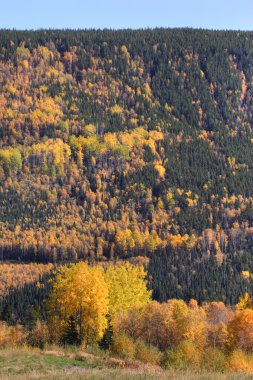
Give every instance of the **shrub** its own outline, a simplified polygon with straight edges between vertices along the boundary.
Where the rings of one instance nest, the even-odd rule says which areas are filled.
[[[38,320],[33,330],[30,330],[32,331],[28,333],[27,341],[29,345],[43,349],[46,344],[49,343],[50,337],[48,328],[46,323]]]
[[[143,341],[139,341],[136,345],[135,358],[145,363],[147,363],[155,365],[159,365],[161,361],[162,357],[162,353],[155,347],[150,345],[145,344]]]
[[[190,367],[196,369],[200,367],[201,361],[201,353],[192,341],[183,341],[175,349],[171,349],[165,352],[162,362],[163,368],[185,369]]]
[[[221,351],[217,349],[211,348],[206,348],[206,349],[203,354],[201,364],[202,368],[211,372],[211,371],[216,372],[222,372],[225,370],[226,366],[226,358],[225,354]]]
[[[166,369],[172,368],[177,369],[181,369],[185,368],[185,364],[182,352],[178,350],[174,349],[170,349],[165,352],[162,361],[162,366]]]
[[[8,326],[5,322],[0,322],[0,347],[3,348],[9,346],[16,346],[25,344],[26,339],[26,335],[24,329],[21,325],[12,326]]]
[[[120,334],[114,336],[112,348],[112,352],[118,356],[120,356],[122,358],[126,358],[130,359],[134,357],[135,351],[135,345],[132,339],[128,336],[124,334]]]
[[[253,370],[253,359],[252,355],[249,355],[238,349],[234,351],[233,352],[230,357],[227,364],[227,369],[232,372],[238,372],[251,373]]]

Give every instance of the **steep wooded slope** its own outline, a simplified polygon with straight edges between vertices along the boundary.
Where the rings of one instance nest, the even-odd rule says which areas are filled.
[[[189,271],[196,263],[213,257],[217,265],[227,265],[245,281],[249,281],[250,273],[243,279],[241,271],[253,271],[252,249],[253,235],[253,170],[253,127],[253,33],[229,32],[183,29],[158,29],[141,31],[46,31],[28,32],[0,31],[0,251],[3,258],[42,261],[74,260],[83,258],[98,259],[155,254],[156,249],[165,249],[172,255],[179,251],[190,258]]]

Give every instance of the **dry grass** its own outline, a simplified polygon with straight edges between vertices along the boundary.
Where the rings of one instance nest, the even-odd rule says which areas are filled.
[[[29,380],[34,379],[60,380],[64,379],[79,380],[83,379],[106,380],[126,380],[130,379],[143,380],[154,380],[158,379],[179,380],[234,380],[253,379],[253,375],[234,374],[228,373],[224,374],[216,373],[211,373],[201,374],[193,372],[164,371],[159,368],[161,367],[145,365],[135,361],[130,362],[111,358],[105,355],[101,355],[97,356],[89,353],[81,352],[70,352],[54,349],[42,352],[35,350],[24,349],[12,349],[0,350],[0,380]]]

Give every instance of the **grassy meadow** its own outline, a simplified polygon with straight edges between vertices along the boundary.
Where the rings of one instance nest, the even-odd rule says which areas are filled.
[[[128,361],[111,358],[100,353],[95,354],[84,351],[71,351],[54,348],[41,351],[24,348],[4,349],[0,350],[0,380],[23,380],[32,379],[43,380],[41,379],[54,380],[68,379],[75,380],[83,379],[106,380],[117,379],[126,380],[130,379],[143,380],[167,379],[172,380],[232,380],[253,379],[253,375],[226,373],[203,373],[182,371],[164,371],[160,367],[147,365],[142,364],[136,361]]]

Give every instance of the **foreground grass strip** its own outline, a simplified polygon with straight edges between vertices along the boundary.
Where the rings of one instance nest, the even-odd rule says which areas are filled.
[[[89,363],[85,360],[77,360],[64,356],[53,355],[53,354],[48,355],[41,354],[38,352],[31,352],[24,350],[10,350],[0,350],[0,378],[5,375],[11,376],[16,375],[30,374],[32,372],[37,372],[42,374],[46,374],[51,372],[64,369],[75,368],[85,369],[93,367],[93,364]]]
[[[78,380],[84,379],[97,380],[128,380],[132,379],[137,380],[156,380],[158,377],[162,380],[248,380],[253,379],[253,375],[227,373],[223,374],[219,373],[200,373],[184,371],[160,371],[158,375],[151,366],[150,369],[145,366],[138,368],[107,368],[106,366],[110,362],[102,362],[98,356],[95,361],[79,355],[72,357],[63,352],[48,353],[36,351],[31,351],[24,349],[8,349],[4,350],[0,350],[0,380],[61,380],[65,379]]]

